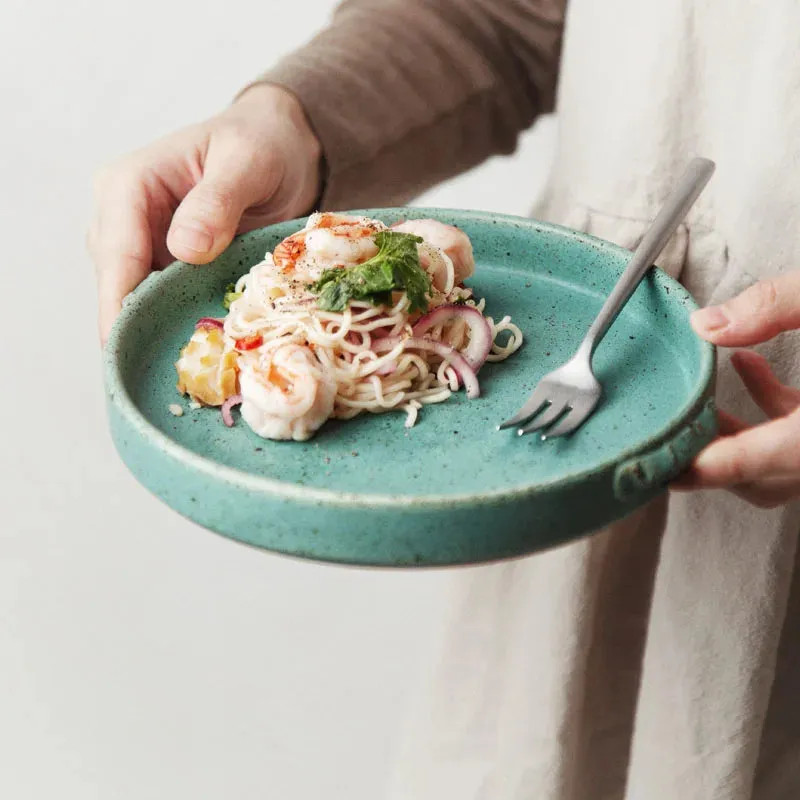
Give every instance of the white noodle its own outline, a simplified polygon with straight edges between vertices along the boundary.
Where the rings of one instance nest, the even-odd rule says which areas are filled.
[[[290,342],[307,345],[315,354],[323,370],[335,381],[337,389],[333,417],[349,419],[365,411],[379,413],[389,410],[400,410],[406,413],[405,427],[413,427],[424,405],[445,402],[459,387],[459,377],[450,362],[433,352],[406,349],[405,340],[413,335],[412,325],[417,316],[409,314],[409,302],[406,294],[394,293],[392,306],[374,306],[366,302],[354,301],[343,313],[319,310],[309,286],[314,281],[288,280],[269,255],[235,283],[235,290],[242,295],[232,303],[223,327],[227,343],[232,349],[236,340],[260,336],[263,342],[257,349],[260,356]],[[434,289],[430,302],[431,309],[447,303],[463,302],[483,313],[486,301],[473,299],[472,290],[455,285],[455,268],[446,252],[425,243],[432,264],[444,265],[443,290]],[[506,316],[498,323],[486,316],[492,332],[492,345],[487,361],[502,361],[521,347],[523,339],[521,330]],[[434,326],[425,336],[462,352],[469,343],[469,327],[462,318]],[[372,349],[384,338],[400,339],[390,350]],[[254,357],[249,353],[243,353],[239,359]],[[502,333],[504,342],[497,341]]]
[[[407,417],[404,424],[406,428],[410,428],[414,426],[417,420],[418,412],[423,406],[416,400],[411,400],[401,407],[407,412]]]
[[[519,327],[512,323],[509,316],[505,316],[498,324],[491,323],[493,334],[492,338],[493,342],[491,351],[487,357],[487,361],[494,362],[501,361],[506,359],[521,347],[523,340],[523,335]],[[497,336],[504,331],[510,334],[504,346],[497,342]]]

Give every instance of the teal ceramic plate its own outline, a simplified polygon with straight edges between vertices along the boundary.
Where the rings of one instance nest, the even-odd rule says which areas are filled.
[[[130,297],[113,331],[104,355],[111,431],[120,455],[138,480],[175,510],[204,527],[250,545],[301,557],[361,565],[400,566],[467,564],[507,558],[545,549],[600,528],[652,499],[716,433],[712,393],[715,352],[692,333],[687,320],[695,305],[684,289],[661,271],[654,271],[637,291],[596,352],[595,369],[606,390],[603,402],[592,418],[573,437],[548,441],[495,428],[522,404],[539,378],[571,355],[629,258],[630,252],[586,235],[525,219],[481,213],[425,209],[384,209],[362,212],[391,223],[401,218],[431,216],[462,227],[472,239],[478,267],[470,283],[495,318],[509,313],[525,334],[525,346],[507,362],[486,365],[480,374],[483,395],[470,402],[460,393],[446,403],[423,409],[416,427],[406,430],[402,412],[327,424],[310,443],[262,441],[242,423],[226,429],[217,410],[192,410],[176,391],[175,360],[199,316],[220,315],[223,289],[302,223],[288,222],[240,236],[215,263],[201,268],[179,263],[149,277]],[[186,412],[180,418],[169,413],[171,403],[180,403]]]

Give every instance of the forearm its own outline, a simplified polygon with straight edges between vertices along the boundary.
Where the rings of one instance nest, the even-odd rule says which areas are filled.
[[[263,76],[262,80],[282,86],[299,98],[321,143],[327,165],[323,207],[332,208],[402,204],[434,184],[474,166],[492,155],[513,152],[519,134],[554,105],[565,0],[350,0],[340,7],[331,26],[305,47],[291,55]]]

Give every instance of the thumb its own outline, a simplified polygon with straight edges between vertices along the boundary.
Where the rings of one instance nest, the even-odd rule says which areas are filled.
[[[233,153],[227,158],[216,157],[209,151],[202,179],[185,197],[174,214],[167,236],[167,246],[172,255],[181,260],[195,264],[204,264],[213,260],[228,246],[235,235],[242,215],[248,207],[264,199],[268,195],[265,169],[258,169],[251,158]]]
[[[691,320],[693,327],[700,336],[717,345],[728,347],[742,347],[764,342],[785,331],[800,328],[800,269],[775,278],[757,283],[724,304],[703,309],[694,313]]]

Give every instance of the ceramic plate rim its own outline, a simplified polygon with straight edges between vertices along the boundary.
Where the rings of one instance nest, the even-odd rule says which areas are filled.
[[[649,451],[683,426],[693,410],[699,407],[706,397],[715,370],[715,347],[701,339],[701,375],[690,398],[664,427],[644,441],[595,466],[552,481],[530,483],[478,493],[454,494],[371,494],[310,487],[254,474],[216,461],[186,448],[154,426],[134,403],[125,386],[117,353],[128,326],[136,321],[138,307],[162,282],[172,280],[184,272],[205,267],[174,261],[162,270],[152,272],[125,300],[104,348],[104,370],[107,398],[139,433],[170,457],[217,480],[238,484],[244,488],[288,499],[340,506],[374,508],[426,508],[479,505],[517,499],[581,482],[591,475]],[[382,212],[459,216],[486,222],[500,221],[579,240],[583,243],[621,255],[631,256],[630,251],[603,239],[556,224],[519,216],[482,211],[430,207],[359,209],[353,213],[365,211],[377,216]],[[684,287],[658,267],[655,278],[684,294],[690,308],[697,308],[696,302]],[[267,226],[236,236],[240,240],[273,227],[295,223],[300,227],[306,217]],[[506,431],[496,435],[509,435]]]

